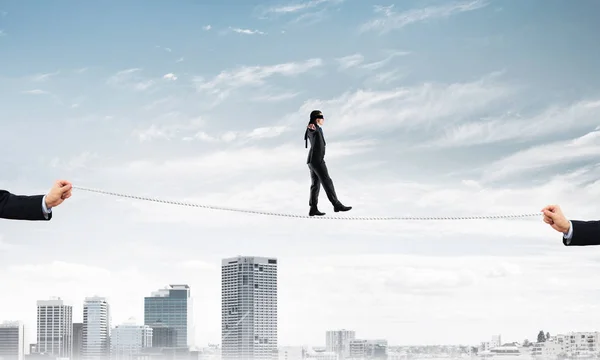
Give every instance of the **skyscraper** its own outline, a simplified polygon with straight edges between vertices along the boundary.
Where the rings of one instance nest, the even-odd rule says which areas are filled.
[[[150,326],[161,323],[167,327],[175,330],[176,342],[176,347],[184,348],[188,348],[193,345],[192,332],[192,305],[190,287],[187,285],[170,285],[166,288],[153,292],[150,297],[144,297],[144,324]]]
[[[24,339],[24,326],[22,322],[17,321],[13,322],[8,322],[0,323],[0,359],[5,360],[23,360],[25,348]]]
[[[350,341],[355,339],[355,331],[342,329],[340,330],[331,330],[326,332],[326,352],[333,352],[337,354],[339,359],[343,359],[347,353],[349,349],[348,348]]]
[[[72,318],[72,305],[66,305],[62,299],[58,298],[54,298],[49,300],[41,300],[37,301],[37,342],[36,349],[37,353],[42,353],[52,355],[56,357],[67,358],[71,358],[73,325]]]
[[[239,257],[222,259],[222,359],[227,360],[273,360],[277,358],[277,259],[261,257]]]
[[[105,360],[109,358],[110,354],[110,308],[106,298],[97,296],[85,298],[83,312],[82,351],[82,360]]]
[[[83,338],[83,323],[73,323],[73,335],[72,360],[82,360]]]
[[[143,349],[148,348],[152,346],[152,328],[146,325],[138,325],[130,319],[130,321],[116,327],[111,334],[111,360],[131,360],[137,358],[137,356],[141,354]]]

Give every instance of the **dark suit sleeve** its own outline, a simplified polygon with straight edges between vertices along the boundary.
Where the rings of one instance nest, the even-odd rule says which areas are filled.
[[[563,244],[566,246],[585,246],[600,245],[600,221],[589,221],[571,220],[573,228],[572,236],[570,240],[566,240],[563,236]]]
[[[0,190],[0,218],[14,220],[24,220],[37,221],[50,220],[52,217],[52,213],[49,213],[46,218],[43,213],[42,206],[43,195],[28,196],[16,195],[4,190]]]
[[[324,140],[320,131],[316,130],[309,129],[309,137],[312,137],[311,142],[312,153],[315,158],[323,158],[325,149],[324,148]]]

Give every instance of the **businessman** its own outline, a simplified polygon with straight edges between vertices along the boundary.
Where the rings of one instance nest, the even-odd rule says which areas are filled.
[[[0,190],[0,218],[14,220],[47,221],[52,218],[52,209],[62,203],[71,196],[72,189],[72,185],[69,181],[59,180],[52,187],[46,195],[36,195],[32,196],[16,195],[4,190]]]
[[[554,229],[563,234],[563,244],[566,246],[583,246],[600,245],[600,221],[591,221],[571,220],[567,219],[558,205],[547,205],[542,211],[544,215],[544,222],[550,225]]]
[[[309,204],[310,208],[309,212],[309,216],[321,216],[326,214],[318,210],[318,198],[322,184],[329,200],[332,204],[335,212],[348,211],[353,208],[349,206],[345,206],[338,200],[332,179],[330,178],[324,158],[326,145],[322,128],[324,121],[324,117],[321,111],[315,110],[310,113],[310,120],[304,135],[305,143],[305,148],[307,148],[307,140],[310,140],[311,147],[308,153],[307,163],[310,171],[311,178],[310,197]]]

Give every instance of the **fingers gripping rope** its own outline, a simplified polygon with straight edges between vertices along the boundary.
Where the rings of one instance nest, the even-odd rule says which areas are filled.
[[[493,219],[519,218],[540,216],[540,213],[520,214],[471,216],[459,217],[367,217],[350,217],[328,216],[317,216],[313,217],[306,215],[300,215],[260,211],[256,210],[241,209],[191,203],[187,202],[167,200],[124,194],[77,186],[73,186],[74,189],[78,189],[84,191],[126,198],[182,206],[201,208],[216,210],[254,214],[272,216],[296,218],[302,218],[328,220],[354,220],[371,221],[394,220],[416,220],[420,221],[451,220],[470,220]]]

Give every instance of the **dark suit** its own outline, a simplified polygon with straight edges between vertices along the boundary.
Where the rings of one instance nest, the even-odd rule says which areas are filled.
[[[336,194],[332,179],[330,178],[326,164],[324,159],[325,155],[326,145],[322,129],[316,124],[316,130],[307,129],[304,138],[310,140],[311,147],[308,153],[307,162],[311,176],[311,182],[309,206],[313,207],[317,206],[320,189],[322,184],[330,202],[335,206],[340,205],[339,201]]]
[[[45,195],[28,196],[16,195],[4,190],[0,190],[0,218],[14,220],[29,220],[33,221],[44,220],[50,220],[52,216],[52,213],[45,215],[43,211],[42,202]]]
[[[585,246],[600,245],[600,221],[589,221],[571,220],[572,226],[572,236],[570,240],[568,240],[563,237],[563,244],[566,246]]]

